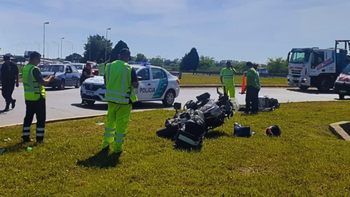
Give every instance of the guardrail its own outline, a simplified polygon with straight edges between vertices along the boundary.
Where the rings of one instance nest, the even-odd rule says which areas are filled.
[[[190,73],[195,75],[196,74],[202,74],[211,76],[212,75],[218,75],[221,73],[219,72],[215,72],[201,71],[197,71],[193,73],[194,72],[184,71],[181,73]],[[287,77],[287,74],[270,73],[268,74],[260,74],[260,77]],[[178,71],[168,71],[172,74],[176,76],[180,76],[180,72]],[[243,75],[243,73],[236,73],[238,74],[234,74],[237,75]]]

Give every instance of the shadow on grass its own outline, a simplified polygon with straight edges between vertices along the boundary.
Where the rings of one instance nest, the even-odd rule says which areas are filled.
[[[27,150],[29,146],[30,147],[33,148],[38,146],[38,143],[37,143],[33,141],[34,142],[26,142],[28,143],[21,142],[5,147],[0,147],[0,149],[5,149],[6,154],[7,153],[14,152],[18,152]]]
[[[119,160],[121,153],[113,153],[109,155],[108,156],[108,152],[106,151],[101,150],[93,156],[85,160],[79,161],[78,160],[77,165],[88,167],[94,167],[103,168],[116,167],[119,162]]]
[[[230,135],[222,131],[209,131],[205,136],[206,139],[214,139],[225,136],[227,137]]]

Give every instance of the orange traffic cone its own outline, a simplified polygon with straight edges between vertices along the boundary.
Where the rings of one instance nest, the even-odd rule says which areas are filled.
[[[242,83],[241,92],[239,93],[244,94],[245,94],[245,88],[246,84],[245,73],[244,73],[242,79]]]

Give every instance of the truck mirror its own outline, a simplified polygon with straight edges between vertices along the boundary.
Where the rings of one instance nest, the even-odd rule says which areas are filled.
[[[178,110],[181,109],[181,103],[179,103],[175,102],[174,105],[174,109]]]

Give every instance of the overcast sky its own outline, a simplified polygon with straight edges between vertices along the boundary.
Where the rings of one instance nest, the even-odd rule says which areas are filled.
[[[46,27],[46,40],[47,44],[46,57],[55,57],[59,56],[61,38],[64,37],[63,44],[63,57],[72,53],[72,46],[69,42],[73,43],[73,52],[83,53],[83,45],[86,41],[88,36],[98,34],[105,36],[107,27],[112,28],[108,33],[108,38],[115,44],[120,40],[126,41],[133,55],[142,53],[149,57],[161,56],[169,59],[180,58],[193,47],[197,48],[199,55],[210,56],[218,60],[248,60],[260,63],[265,63],[269,57],[286,57],[289,50],[293,48],[318,46],[324,48],[333,47],[335,39],[350,39],[350,27],[347,23],[349,14],[350,0],[226,0],[85,0],[1,0],[0,15],[0,46],[3,50],[23,54],[24,50],[39,50],[42,54],[43,32],[43,23],[47,21],[50,23]]]

